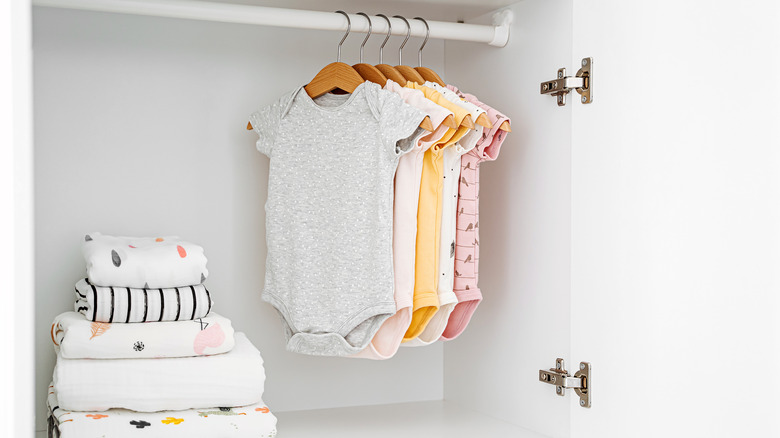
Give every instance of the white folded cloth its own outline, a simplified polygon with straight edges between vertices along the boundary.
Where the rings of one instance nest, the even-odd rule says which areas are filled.
[[[260,402],[263,393],[265,376],[261,354],[243,333],[235,333],[235,346],[230,352],[219,355],[179,358],[139,359],[67,359],[58,353],[53,379],[60,405],[63,409],[74,411],[103,411],[113,408],[120,408],[143,412],[170,410],[200,409],[216,406],[244,406]]]
[[[56,317],[51,328],[51,336],[56,352],[66,359],[131,359],[188,357],[226,353],[232,350],[235,344],[234,331],[230,320],[213,312],[208,316],[191,321],[173,322],[154,322],[135,324],[91,322],[80,313],[72,312],[65,312]]]
[[[203,283],[209,274],[206,268],[207,260],[200,246],[181,240],[175,236],[169,236],[145,238],[108,236],[96,232],[85,235],[82,250],[86,262],[88,278],[93,285],[140,288],[168,288],[193,285]]]
[[[76,301],[73,309],[81,313],[88,319],[92,321],[133,323],[137,322],[162,321],[176,321],[191,320],[209,315],[213,303],[209,291],[201,284],[183,287],[161,288],[152,289],[109,286],[97,286],[91,283],[89,279],[82,279],[75,285]]]
[[[83,412],[69,411],[60,407],[53,383],[49,388],[47,403],[54,425],[59,431],[60,438],[94,438],[99,437],[114,438],[270,438],[276,435],[276,418],[262,401],[244,407],[224,408],[217,407],[195,410],[164,411],[149,413],[141,413],[123,409],[113,409],[101,412]]]

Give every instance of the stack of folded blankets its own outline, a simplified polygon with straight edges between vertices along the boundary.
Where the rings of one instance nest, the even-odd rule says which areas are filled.
[[[57,355],[57,362],[48,397],[50,435],[64,438],[181,437],[193,438],[272,437],[276,435],[276,419],[262,401],[265,377],[262,356],[243,333],[234,333],[230,320],[211,311],[213,298],[203,284],[208,274],[203,248],[174,237],[142,238],[113,237],[95,233],[86,235],[82,246],[87,266],[87,277],[76,284],[76,312],[66,312],[57,317],[50,328]]]

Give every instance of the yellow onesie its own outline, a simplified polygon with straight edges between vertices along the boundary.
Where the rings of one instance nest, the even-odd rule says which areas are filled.
[[[439,305],[437,289],[438,285],[438,274],[440,227],[442,210],[443,168],[443,149],[454,144],[470,130],[459,125],[457,129],[450,128],[441,139],[424,153],[417,220],[418,224],[415,260],[415,278],[412,320],[402,342],[407,342],[417,337],[425,328],[438,309]],[[409,81],[406,87],[420,90],[431,101],[453,112],[456,123],[460,125],[469,112],[451,102],[435,90]]]

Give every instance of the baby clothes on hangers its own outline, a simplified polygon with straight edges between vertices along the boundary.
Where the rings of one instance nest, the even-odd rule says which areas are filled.
[[[415,251],[417,228],[417,215],[423,155],[431,146],[442,138],[449,128],[441,123],[453,113],[427,99],[421,91],[403,87],[389,79],[384,88],[401,96],[405,102],[425,112],[430,118],[435,130],[419,140],[412,150],[400,158],[395,175],[395,190],[393,220],[393,255],[396,314],[386,320],[377,332],[368,347],[353,357],[375,359],[388,359],[396,353],[407,330],[411,324],[414,287]]]
[[[461,167],[461,156],[474,148],[481,137],[483,129],[482,125],[476,125],[474,130],[469,130],[456,144],[443,150],[443,167],[442,210],[440,230],[438,267],[439,271],[437,290],[439,302],[439,308],[420,335],[409,342],[407,346],[422,346],[429,345],[440,338],[447,325],[451,313],[458,301],[453,289],[457,202],[459,179]],[[486,111],[471,103],[461,100],[454,92],[427,81],[424,85],[438,91],[451,102],[467,110],[474,120]]]
[[[446,328],[442,335],[443,340],[453,340],[464,331],[482,298],[482,294],[478,286],[479,236],[479,219],[478,215],[479,193],[479,167],[482,162],[495,160],[498,156],[502,143],[506,138],[507,132],[500,130],[501,124],[511,119],[491,107],[481,102],[473,95],[460,93],[456,87],[448,84],[447,88],[462,96],[468,101],[486,110],[488,117],[492,124],[492,128],[485,131],[474,149],[462,157],[457,214],[457,231],[455,253],[455,266],[454,289],[458,302],[451,314]]]
[[[414,300],[412,322],[404,337],[405,343],[420,335],[439,309],[438,293],[440,229],[442,212],[443,166],[443,150],[458,142],[470,129],[459,125],[457,129],[449,129],[443,138],[424,154],[417,219],[418,230],[416,246]],[[463,108],[452,103],[434,89],[407,81],[406,87],[422,91],[427,98],[453,112],[456,123],[460,125],[469,112]]]
[[[365,349],[386,319],[396,313],[392,258],[393,179],[399,157],[410,150],[424,132],[417,129],[425,114],[403,102],[400,97],[366,81],[348,95],[327,94],[312,100],[301,86],[269,106],[251,115],[250,121],[258,135],[257,149],[270,158],[268,196],[265,208],[268,251],[263,299],[273,305],[282,316],[289,351],[307,354],[335,356],[353,355]]]

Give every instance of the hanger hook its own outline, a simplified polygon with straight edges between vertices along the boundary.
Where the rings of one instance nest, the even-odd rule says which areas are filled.
[[[399,18],[403,20],[407,26],[407,33],[406,37],[401,45],[400,44],[399,51],[399,65],[403,65],[402,60],[402,50],[406,43],[409,39],[411,34],[411,28],[410,24],[407,19],[399,15],[396,15],[392,17],[395,18]]]
[[[375,15],[383,18],[387,21],[388,27],[388,31],[386,37],[380,47],[379,52],[379,64],[383,64],[383,49],[390,37],[392,29],[391,23],[389,19],[386,15],[382,14]]]
[[[357,15],[359,15],[363,16],[367,19],[368,23],[368,30],[367,35],[360,46],[360,57],[359,59],[361,64],[363,63],[363,59],[364,47],[370,36],[372,32],[372,23],[370,18],[366,13],[362,12],[358,12]]]
[[[343,43],[346,39],[350,32],[351,28],[351,21],[348,14],[343,11],[339,10],[335,12],[338,13],[342,14],[346,17],[347,21],[347,30],[346,32],[339,43],[338,42],[337,62],[340,62],[341,51],[341,47]]]
[[[430,31],[429,26],[427,22],[424,18],[420,17],[414,17],[414,19],[419,20],[420,20],[424,23],[426,30],[426,35],[424,40],[422,44],[418,50],[418,67],[422,67],[422,51],[426,44],[429,38]]]

